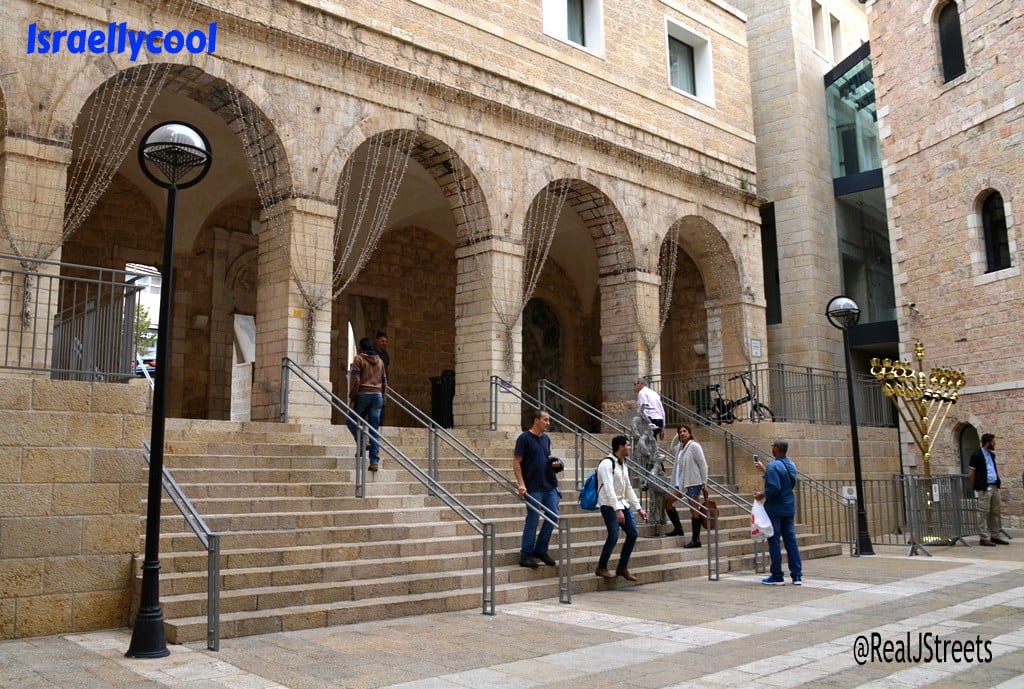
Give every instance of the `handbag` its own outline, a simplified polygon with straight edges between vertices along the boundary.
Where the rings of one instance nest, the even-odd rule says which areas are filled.
[[[717,527],[718,512],[717,503],[714,501],[706,498],[703,502],[703,506],[708,516],[702,514],[700,518],[703,527],[706,532]]]
[[[774,530],[770,519],[764,507],[763,501],[754,500],[751,516],[751,537],[756,542],[766,540],[774,535]]]

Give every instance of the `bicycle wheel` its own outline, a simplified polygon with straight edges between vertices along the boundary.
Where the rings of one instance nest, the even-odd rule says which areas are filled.
[[[774,415],[770,408],[759,402],[751,406],[750,411],[750,419],[753,422],[768,421],[774,421]]]

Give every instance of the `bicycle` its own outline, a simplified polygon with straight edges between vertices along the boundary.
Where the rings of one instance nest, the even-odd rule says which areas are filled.
[[[730,401],[723,396],[721,385],[716,383],[706,386],[707,391],[713,395],[710,401],[710,406],[703,410],[707,416],[719,424],[742,420],[733,412],[736,408],[749,403],[748,417],[751,422],[774,421],[774,415],[770,408],[759,400],[757,386],[752,379],[752,374],[748,371],[729,377],[729,381],[740,379],[746,392],[745,396]]]

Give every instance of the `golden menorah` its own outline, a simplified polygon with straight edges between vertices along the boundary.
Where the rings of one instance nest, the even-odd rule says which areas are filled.
[[[924,345],[918,342],[915,346],[916,370],[912,362],[873,358],[871,362],[871,374],[883,384],[884,395],[891,399],[922,453],[924,476],[930,476],[931,450],[935,432],[940,428],[952,406],[957,402],[959,390],[965,386],[966,378],[962,372],[943,368],[932,368],[928,374],[923,371]]]

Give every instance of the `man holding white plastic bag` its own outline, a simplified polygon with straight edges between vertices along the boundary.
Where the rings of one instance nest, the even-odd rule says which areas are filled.
[[[770,576],[762,580],[762,584],[782,586],[785,582],[781,559],[781,543],[785,545],[792,583],[797,586],[802,585],[802,563],[797,543],[795,528],[795,503],[794,490],[797,480],[797,469],[794,462],[787,457],[788,447],[788,440],[776,439],[771,448],[774,459],[766,466],[758,460],[754,466],[764,473],[764,490],[754,494],[755,500],[763,500],[765,509],[771,521],[773,532],[768,538],[770,561]]]

